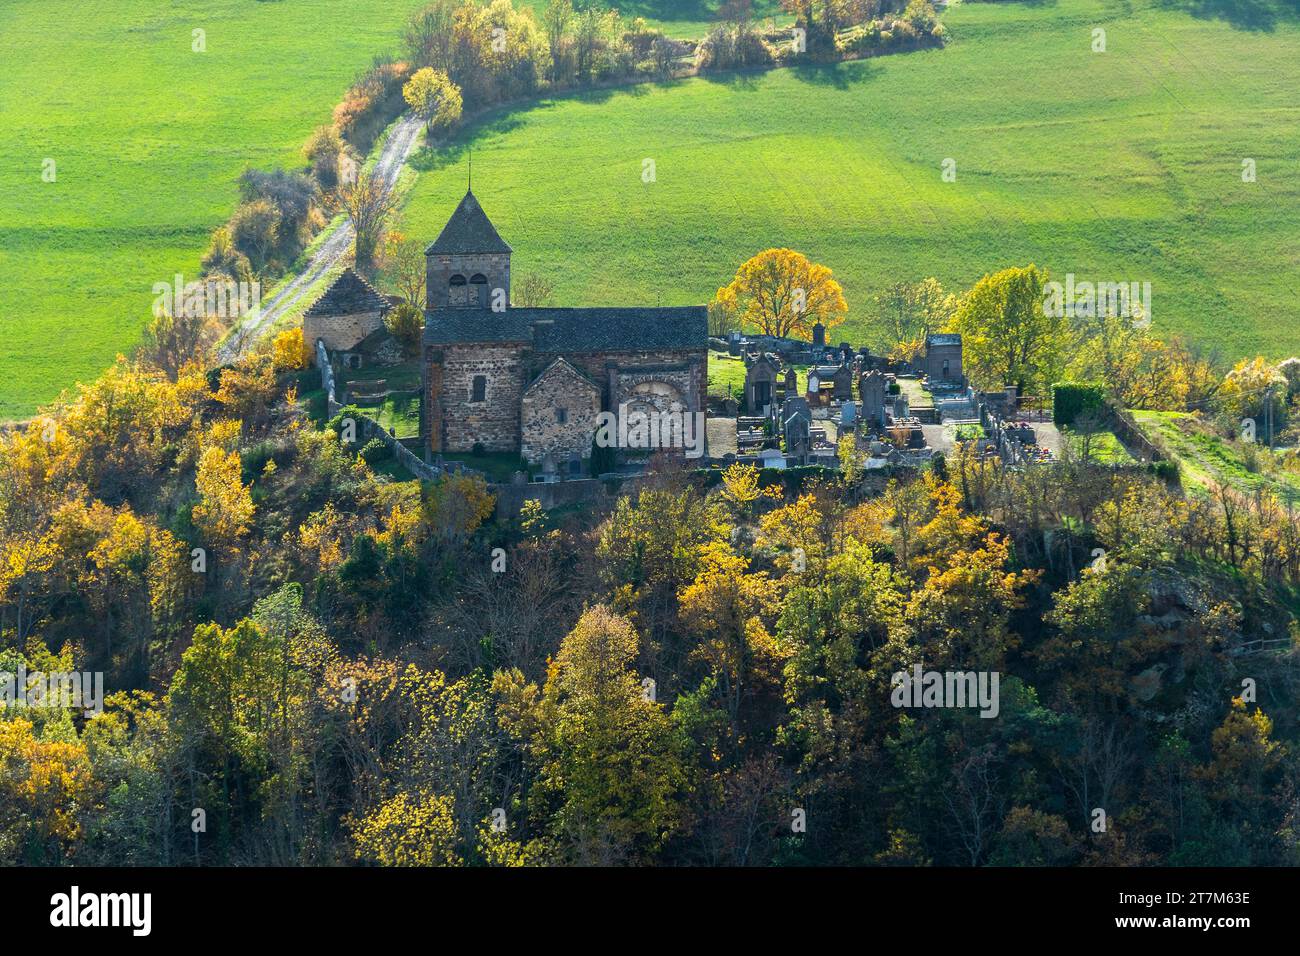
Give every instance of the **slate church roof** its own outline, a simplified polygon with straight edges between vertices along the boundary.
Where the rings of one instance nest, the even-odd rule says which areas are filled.
[[[353,270],[348,267],[308,309],[304,315],[315,317],[331,317],[386,310],[390,307],[390,301]]]
[[[435,241],[426,250],[426,255],[488,254],[508,254],[512,251],[510,246],[502,239],[471,191],[467,192]]]
[[[442,308],[427,311],[423,341],[427,345],[514,343],[530,346],[537,353],[703,349],[707,347],[707,309],[703,306],[682,307],[508,308],[503,313],[482,309]]]

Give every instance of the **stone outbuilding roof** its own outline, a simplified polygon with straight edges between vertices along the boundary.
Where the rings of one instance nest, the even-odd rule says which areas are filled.
[[[508,254],[512,251],[510,246],[502,239],[471,191],[467,192],[435,241],[426,250],[426,255],[488,254]]]
[[[949,333],[927,334],[926,341],[926,347],[956,345],[961,345],[962,339],[961,334]]]
[[[352,269],[348,267],[305,312],[305,316],[320,317],[340,316],[388,310],[391,301],[379,292]]]
[[[442,308],[427,311],[423,341],[427,345],[514,343],[528,345],[537,353],[572,353],[635,350],[639,351],[693,349],[705,349],[707,345],[707,309],[702,306],[683,307],[613,308],[511,308],[499,313],[484,309]]]

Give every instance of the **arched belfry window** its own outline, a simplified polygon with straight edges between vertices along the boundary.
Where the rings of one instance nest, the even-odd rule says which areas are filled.
[[[486,304],[487,300],[486,289],[487,279],[483,274],[479,273],[473,275],[470,280],[469,301],[470,305],[479,305]]]
[[[466,302],[466,289],[467,281],[465,276],[461,274],[455,274],[450,277],[449,282],[449,286],[448,305],[464,305]]]
[[[471,396],[470,400],[473,402],[482,402],[486,401],[486,395],[487,377],[483,375],[477,375],[473,377],[471,385]]]

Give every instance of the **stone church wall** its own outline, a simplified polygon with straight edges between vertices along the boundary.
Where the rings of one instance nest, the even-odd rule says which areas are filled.
[[[597,385],[597,393],[588,393],[570,373],[539,385],[526,403],[523,388],[555,360],[555,355],[527,355],[519,345],[450,345],[425,355],[425,432],[432,452],[469,453],[479,443],[488,452],[522,452],[535,462],[549,452],[561,463],[574,454],[584,458],[589,455],[596,414],[603,408],[614,408],[638,382],[665,381],[683,394],[690,412],[704,411],[707,388],[707,362],[700,350],[667,350],[656,352],[604,352],[567,354],[563,357]],[[487,376],[485,401],[472,402],[473,379],[478,375]],[[570,419],[562,425],[555,421],[554,408],[565,407]]]
[[[519,450],[520,420],[523,372],[519,346],[444,346],[440,371],[436,367],[427,369],[425,378],[430,392],[426,396],[426,404],[431,410],[430,426],[437,430],[441,418],[441,443],[434,434],[433,450],[454,453],[469,453],[477,443],[487,452],[510,452]],[[487,378],[484,402],[472,402],[473,379],[480,374]],[[434,391],[434,381],[440,381],[440,395]]]
[[[601,409],[600,390],[563,365],[551,368],[536,384],[523,394],[521,412],[521,454],[530,462],[540,462],[548,454],[560,467],[572,458],[586,459],[590,456],[593,436],[597,426],[597,417]],[[565,422],[558,421],[557,409],[564,409]]]
[[[681,386],[693,411],[704,411],[707,388],[707,362],[705,354],[702,350],[666,350],[654,352],[607,352],[577,353],[564,356],[570,363],[579,368],[594,381],[603,385],[603,400],[612,409],[616,409],[620,396],[611,393],[610,374],[611,365],[619,367],[623,376],[631,374],[655,377],[651,374],[638,372],[638,367],[671,366],[690,364],[689,370],[665,373],[664,380]]]

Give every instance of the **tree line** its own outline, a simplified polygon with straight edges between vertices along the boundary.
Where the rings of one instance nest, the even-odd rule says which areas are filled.
[[[924,470],[870,473],[851,449],[839,474],[780,476],[741,466],[698,474],[668,460],[606,507],[495,518],[491,491],[477,480],[399,481],[368,460],[344,416],[325,423],[311,373],[271,345],[220,371],[187,362],[174,377],[145,358],[124,360],[0,442],[0,671],[103,671],[107,701],[98,718],[67,707],[6,707],[0,717],[0,854],[5,863],[504,865],[563,864],[1279,864],[1296,862],[1295,588],[1300,582],[1300,519],[1266,494],[1190,496],[1156,476],[1073,460],[1019,470],[976,456],[969,444]],[[923,669],[1000,674],[998,717],[967,709],[897,707],[894,675]]]

